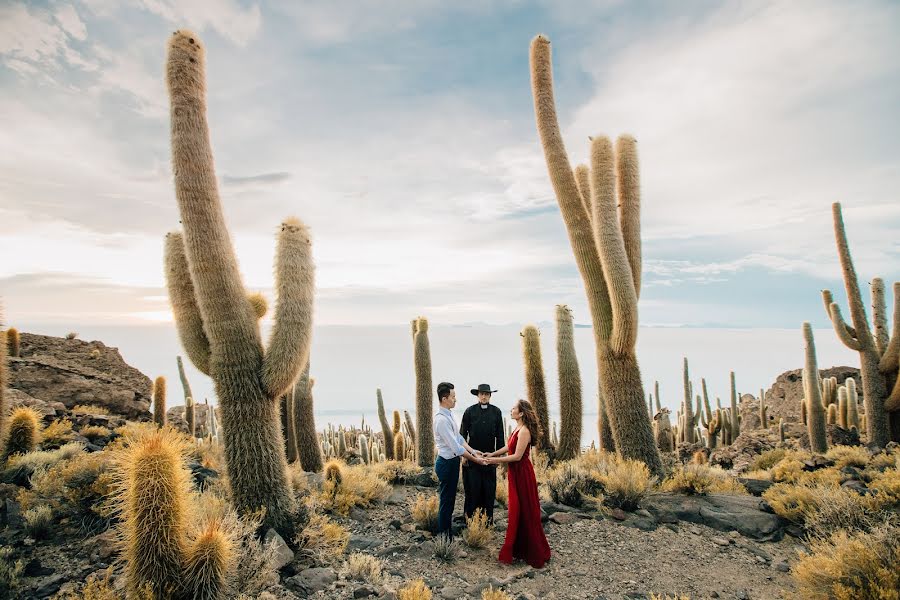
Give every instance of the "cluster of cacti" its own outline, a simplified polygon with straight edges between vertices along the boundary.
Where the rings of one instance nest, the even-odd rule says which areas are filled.
[[[357,458],[365,464],[370,464],[386,461],[386,447],[390,446],[393,453],[394,441],[394,434],[390,433],[386,439],[392,441],[388,444],[384,444],[366,423],[364,417],[360,428],[353,426],[346,428],[342,426],[335,427],[329,423],[322,433],[321,454],[328,460],[334,459],[346,462],[351,461]],[[397,434],[403,438],[404,454],[410,446],[407,435],[401,432]],[[395,413],[398,420],[398,433],[399,431],[399,413]],[[406,459],[412,459],[410,454]]]
[[[218,193],[206,115],[204,50],[197,36],[189,31],[177,31],[169,42],[166,70],[171,109],[172,168],[183,233],[169,233],[166,242],[166,271],[169,294],[179,335],[189,358],[201,372],[213,377],[220,407],[232,499],[241,514],[265,508],[265,524],[291,535],[294,500],[289,485],[277,400],[288,391],[309,358],[314,286],[314,274],[308,230],[297,218],[283,221],[277,241],[275,268],[277,302],[270,342],[264,348],[258,321],[263,308],[258,298],[250,298],[242,283]]]
[[[866,419],[866,430],[869,443],[882,448],[890,441],[900,441],[900,355],[900,282],[893,283],[894,303],[894,316],[893,329],[889,331],[885,297],[884,282],[879,278],[874,278],[871,283],[872,317],[875,331],[870,327],[849,248],[840,203],[833,203],[832,208],[835,238],[849,305],[852,326],[844,321],[838,304],[834,302],[830,290],[823,290],[822,295],[826,311],[839,338],[847,347],[859,353],[861,381]]]
[[[540,333],[535,325],[527,325],[520,334],[522,338],[527,400],[532,404],[537,414],[541,431],[535,442],[535,446],[538,450],[545,451],[553,450],[550,440],[550,428],[548,404],[540,343]]]
[[[20,355],[20,335],[17,329],[12,327],[6,330],[6,343],[8,355],[9,357],[18,358]]]
[[[417,434],[416,455],[419,466],[424,467],[434,466],[433,413],[435,409],[434,400],[434,389],[432,385],[432,371],[427,319],[421,317],[411,322],[412,326],[414,345],[414,366],[416,385],[416,426],[411,435]]]
[[[181,437],[169,428],[163,428],[131,442],[120,450],[117,457],[119,478],[118,495],[121,513],[127,589],[129,596],[146,597],[147,591],[153,599],[191,598],[220,599],[228,596],[226,574],[233,566],[235,540],[215,519],[199,525],[193,521],[191,474],[186,465],[187,447]]]
[[[208,399],[205,399],[206,411],[206,423],[207,439],[210,441],[219,441],[218,424],[218,419],[215,413],[215,408],[209,405]]]
[[[545,36],[537,36],[532,42],[530,52],[532,87],[537,126],[550,177],[585,288],[592,317],[603,412],[608,419],[617,452],[624,457],[643,461],[654,475],[663,475],[662,463],[644,403],[644,391],[635,349],[638,329],[638,302],[641,280],[640,194],[636,141],[630,136],[619,137],[614,151],[609,138],[598,136],[591,140],[591,166],[580,165],[573,173],[561,135],[554,101],[550,42]]]
[[[581,453],[581,439],[583,404],[580,372],[575,349],[573,313],[566,305],[557,305],[556,310],[557,344],[557,357],[560,407],[560,426],[558,436],[554,422],[552,445],[556,448],[556,457],[561,460],[567,460],[575,457]]]
[[[153,414],[154,422],[161,427],[166,425],[167,418],[166,415],[166,379],[162,376],[158,376],[153,383],[152,391],[153,407],[154,407]]]

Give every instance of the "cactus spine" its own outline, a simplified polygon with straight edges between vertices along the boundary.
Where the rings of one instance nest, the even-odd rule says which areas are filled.
[[[315,380],[310,377],[310,365],[307,363],[294,386],[292,394],[293,420],[298,459],[304,471],[319,473],[323,467],[323,459],[318,437],[315,427],[313,391]]]
[[[233,501],[243,515],[265,507],[265,524],[293,538],[291,513],[295,505],[288,481],[277,399],[287,392],[309,358],[314,286],[314,274],[308,230],[297,218],[283,221],[277,241],[275,268],[275,287],[277,295],[272,333],[266,350],[263,346],[255,310],[243,286],[218,194],[206,118],[204,49],[194,33],[178,30],[170,40],[167,59],[167,78],[171,107],[172,159],[176,193],[184,234],[168,234],[166,267],[174,312],[185,349],[200,370],[213,376],[221,410],[225,451]]]
[[[152,393],[154,409],[154,422],[161,427],[166,426],[166,382],[165,377],[159,376],[154,380]]]
[[[18,358],[20,355],[20,335],[18,329],[10,327],[6,332],[6,342],[8,350],[8,357]]]
[[[390,425],[387,419],[383,399],[382,392],[379,387],[376,391],[377,408],[379,421],[381,425],[383,437],[385,444],[385,456],[387,460],[393,460],[393,444],[389,442],[392,440],[393,436]]]
[[[561,135],[554,102],[550,45],[546,37],[538,36],[531,42],[530,59],[533,96],[537,126],[550,177],[585,288],[593,322],[600,387],[617,452],[625,458],[642,460],[654,475],[663,475],[662,464],[649,419],[643,405],[645,397],[635,350],[638,325],[637,307],[641,284],[640,194],[636,142],[629,136],[619,137],[614,154],[610,141],[604,137],[592,138],[591,168],[579,167],[577,176],[572,171]],[[590,181],[590,195],[584,187],[585,180]]]
[[[683,359],[683,377],[684,397],[682,405],[682,411],[684,422],[684,442],[690,444],[695,442],[693,435],[694,433],[693,428],[694,414],[693,416],[692,405],[693,400],[692,387],[690,381],[688,360],[685,356]]]
[[[433,400],[432,371],[427,319],[420,317],[416,322],[414,340],[414,358],[416,385],[416,430],[418,438],[417,453],[418,465],[422,467],[434,466],[434,449],[432,425]]]
[[[822,401],[822,388],[819,378],[814,340],[812,329],[808,322],[804,322],[802,327],[806,346],[805,361],[803,375],[803,384],[807,416],[807,422],[810,445],[813,452],[822,453],[827,452],[826,425],[825,412]]]
[[[893,283],[894,303],[893,332],[888,336],[883,280],[877,278],[873,279],[871,288],[875,333],[870,329],[848,243],[840,203],[833,203],[832,208],[835,238],[850,310],[852,327],[844,321],[838,304],[834,302],[830,290],[823,290],[822,295],[826,311],[839,338],[847,347],[859,353],[868,442],[882,448],[892,439],[900,442],[900,411],[900,386],[900,377],[897,377],[900,366],[900,282]],[[893,390],[889,388],[893,380]]]
[[[528,401],[534,406],[540,423],[541,433],[535,444],[538,449],[544,451],[551,450],[549,414],[540,342],[540,333],[535,325],[527,325],[520,334],[523,340],[523,351],[527,396]]]
[[[575,350],[573,312],[565,305],[557,305],[556,310],[558,370],[560,407],[560,425],[558,442],[553,442],[557,447],[557,457],[561,460],[568,460],[580,454],[581,446],[582,414],[583,407],[580,371]]]

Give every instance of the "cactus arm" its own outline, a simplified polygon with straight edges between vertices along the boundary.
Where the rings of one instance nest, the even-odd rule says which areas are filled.
[[[886,311],[886,306],[884,284],[883,279],[875,277],[871,283],[871,295],[873,315],[874,341],[879,356],[883,356],[889,343],[889,334]]]
[[[203,320],[196,299],[185,252],[183,238],[181,232],[170,232],[165,239],[164,257],[166,281],[174,319],[179,337],[189,358],[198,370],[208,376],[210,353],[209,341],[205,332]]]
[[[859,341],[860,349],[867,349],[873,346],[872,334],[870,330],[863,303],[857,277],[850,252],[842,216],[841,205],[836,202],[832,206],[834,229],[838,253],[842,269],[849,306],[851,319],[855,332],[855,338]]]
[[[618,138],[616,142],[616,176],[619,198],[619,217],[622,230],[622,236],[631,270],[636,297],[640,297],[642,273],[642,248],[640,230],[640,198],[639,165],[636,146],[636,140],[631,136],[626,135]]]
[[[840,340],[849,348],[856,351],[861,351],[862,347],[861,343],[858,338],[851,335],[850,330],[843,318],[838,304],[833,302],[830,307],[831,320],[834,329]]]
[[[553,88],[550,43],[545,36],[537,36],[533,41],[530,48],[532,87],[537,127],[553,189],[557,198],[576,261],[587,294],[597,341],[608,341],[612,328],[612,318],[609,296],[590,221],[584,208],[576,179],[571,167],[559,127],[555,104]]]
[[[893,307],[893,327],[889,341],[881,357],[879,365],[879,370],[883,373],[888,373],[900,369],[900,282],[894,282],[893,287],[894,304]]]
[[[277,295],[274,326],[263,364],[263,384],[269,394],[276,397],[287,392],[309,359],[312,329],[314,288],[314,270],[309,232],[299,219],[289,218],[282,223],[277,245],[275,274]]]
[[[637,297],[616,206],[613,149],[608,138],[600,136],[592,139],[591,152],[592,220],[595,238],[607,286],[613,319],[613,325],[610,337],[610,346],[616,355],[634,354],[638,328]]]
[[[894,412],[900,410],[900,377],[898,377],[890,394],[885,402],[884,407],[887,412]]]
[[[176,359],[179,375],[180,380],[182,384],[184,395],[186,399],[194,397],[188,380],[184,369],[182,357],[177,355]]]
[[[579,164],[574,171],[576,183],[585,214],[590,221],[591,215],[590,192],[590,174],[589,167],[583,164]]]

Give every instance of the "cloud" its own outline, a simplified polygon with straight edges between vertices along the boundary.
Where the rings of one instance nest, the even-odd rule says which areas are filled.
[[[43,10],[19,4],[0,5],[0,54],[8,66],[21,73],[33,72],[39,68],[57,73],[65,64],[87,70],[96,68],[94,64],[84,58],[79,50],[74,47],[75,42],[86,40],[86,28],[71,5],[64,4],[59,7],[55,15]],[[32,68],[22,68],[26,64]]]

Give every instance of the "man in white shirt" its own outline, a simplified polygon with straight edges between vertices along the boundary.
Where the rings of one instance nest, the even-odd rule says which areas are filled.
[[[456,394],[452,383],[443,382],[437,385],[437,391],[440,408],[434,417],[433,428],[438,456],[435,465],[435,472],[439,480],[439,511],[437,532],[452,538],[452,517],[460,473],[461,457],[480,465],[487,464],[480,452],[473,450],[459,434],[455,420],[451,411],[456,406]]]

